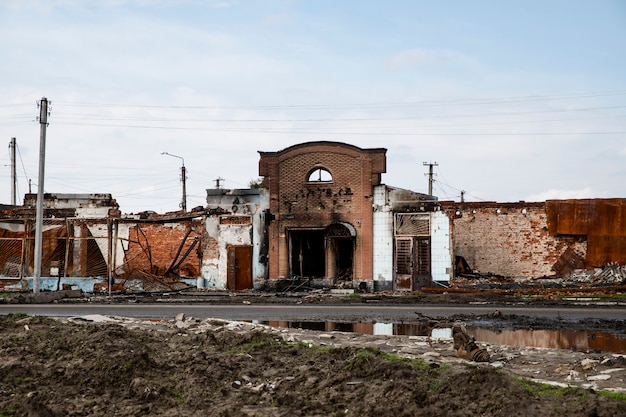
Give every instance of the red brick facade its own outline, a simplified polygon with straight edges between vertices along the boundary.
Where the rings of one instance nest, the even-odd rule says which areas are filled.
[[[259,174],[264,177],[264,184],[270,191],[270,212],[273,220],[269,223],[269,279],[276,279],[311,274],[319,278],[334,280],[342,268],[350,269],[351,280],[371,280],[373,271],[372,258],[372,204],[373,186],[380,184],[380,174],[386,170],[386,148],[362,149],[351,145],[334,142],[311,142],[293,146],[278,152],[260,152]],[[323,244],[324,255],[316,255],[310,244],[318,247]],[[310,175],[320,169],[326,176],[321,181]],[[336,257],[341,253],[342,258],[351,260],[351,265],[343,265]],[[311,267],[302,266],[303,262],[311,262]]]

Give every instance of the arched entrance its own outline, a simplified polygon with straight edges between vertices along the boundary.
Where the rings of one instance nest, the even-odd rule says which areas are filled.
[[[347,281],[352,282],[354,275],[354,244],[356,235],[356,231],[353,226],[348,223],[333,223],[326,228],[325,233],[325,239],[327,243],[327,257],[326,270],[328,278],[333,278],[333,282]]]
[[[335,281],[353,281],[354,245],[356,232],[353,226],[348,223],[333,223],[325,228],[289,229],[290,275],[306,278],[325,278]]]

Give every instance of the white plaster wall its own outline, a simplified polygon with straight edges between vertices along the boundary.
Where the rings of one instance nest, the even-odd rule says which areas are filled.
[[[227,289],[227,245],[252,245],[252,281],[253,287],[263,284],[267,278],[267,266],[261,262],[261,252],[265,238],[264,210],[269,208],[269,192],[265,189],[259,189],[257,194],[248,190],[232,190],[235,192],[213,193],[207,196],[208,208],[220,208],[231,211],[230,215],[239,214],[252,216],[252,225],[219,225],[219,216],[207,216],[205,225],[208,235],[217,240],[217,249],[218,255],[216,259],[203,258],[201,274],[205,281],[206,288]]]
[[[219,250],[218,252],[218,258],[213,258],[203,257],[201,270],[201,274],[205,281],[205,286],[208,288],[226,289],[226,281],[222,282],[219,281]],[[219,216],[211,216],[206,218],[205,225],[208,235],[219,241],[220,238],[219,233]]]
[[[227,247],[230,245],[252,245],[252,225],[219,225],[219,217],[211,217],[207,219],[207,230],[209,234],[217,240],[217,259],[204,258],[202,265],[202,275],[205,281],[206,288],[227,289],[227,263],[228,259]]]
[[[431,270],[433,281],[449,282],[452,274],[452,261],[450,235],[450,223],[446,214],[441,211],[436,211],[431,214]]]
[[[76,209],[75,214],[77,218],[85,218],[102,219],[106,219],[109,215],[110,207],[80,207]]]
[[[117,239],[114,243],[113,252],[114,250],[114,268],[116,274],[121,275],[125,273],[124,267],[125,254],[129,247],[130,229],[136,227],[136,223],[118,223]]]
[[[264,283],[267,278],[267,268],[266,264],[261,263],[260,258],[261,251],[265,237],[266,230],[264,221],[263,212],[264,210],[269,208],[269,191],[261,188],[258,202],[254,202],[250,206],[250,212],[253,216],[252,239],[253,248],[252,271],[252,280],[253,286]]]
[[[387,281],[391,284],[393,277],[393,214],[391,211],[391,207],[388,203],[387,192],[387,187],[384,185],[374,186],[373,211],[373,268],[375,281]]]

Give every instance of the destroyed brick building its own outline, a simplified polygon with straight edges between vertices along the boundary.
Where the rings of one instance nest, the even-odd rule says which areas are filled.
[[[166,291],[188,289],[234,290],[344,287],[371,291],[392,290],[414,291],[424,287],[456,285],[464,279],[482,277],[495,283],[520,281],[542,283],[547,279],[598,278],[598,271],[611,265],[611,279],[600,277],[611,284],[623,284],[626,277],[626,199],[596,199],[506,203],[438,201],[437,197],[386,185],[381,178],[387,169],[385,148],[365,149],[339,142],[320,141],[298,144],[279,151],[260,151],[259,173],[263,181],[258,189],[207,189],[207,205],[188,212],[123,214],[110,194],[45,194],[41,289],[79,288],[85,291]],[[23,291],[32,287],[36,195],[27,194],[23,206],[0,206],[0,287]]]
[[[552,278],[569,279],[576,270],[579,277],[587,277],[608,265],[618,269],[613,279],[603,281],[610,284],[620,284],[626,277],[626,224],[626,199],[610,199],[551,200],[544,202],[525,202],[509,203],[487,202],[442,202],[440,206],[450,220],[451,228],[452,253],[455,261],[455,276],[471,273],[504,277],[513,280],[537,280]]]

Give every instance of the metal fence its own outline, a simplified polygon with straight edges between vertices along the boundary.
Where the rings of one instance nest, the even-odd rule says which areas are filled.
[[[53,277],[84,276],[94,277],[101,276],[105,277],[109,276],[109,267],[111,258],[112,238],[110,222],[106,220],[97,222],[92,220],[74,219],[44,219],[42,230],[42,256],[41,275]],[[34,219],[21,219],[8,222],[3,222],[0,237],[0,277],[5,278],[19,278],[32,275],[34,271],[35,235],[35,224]]]

